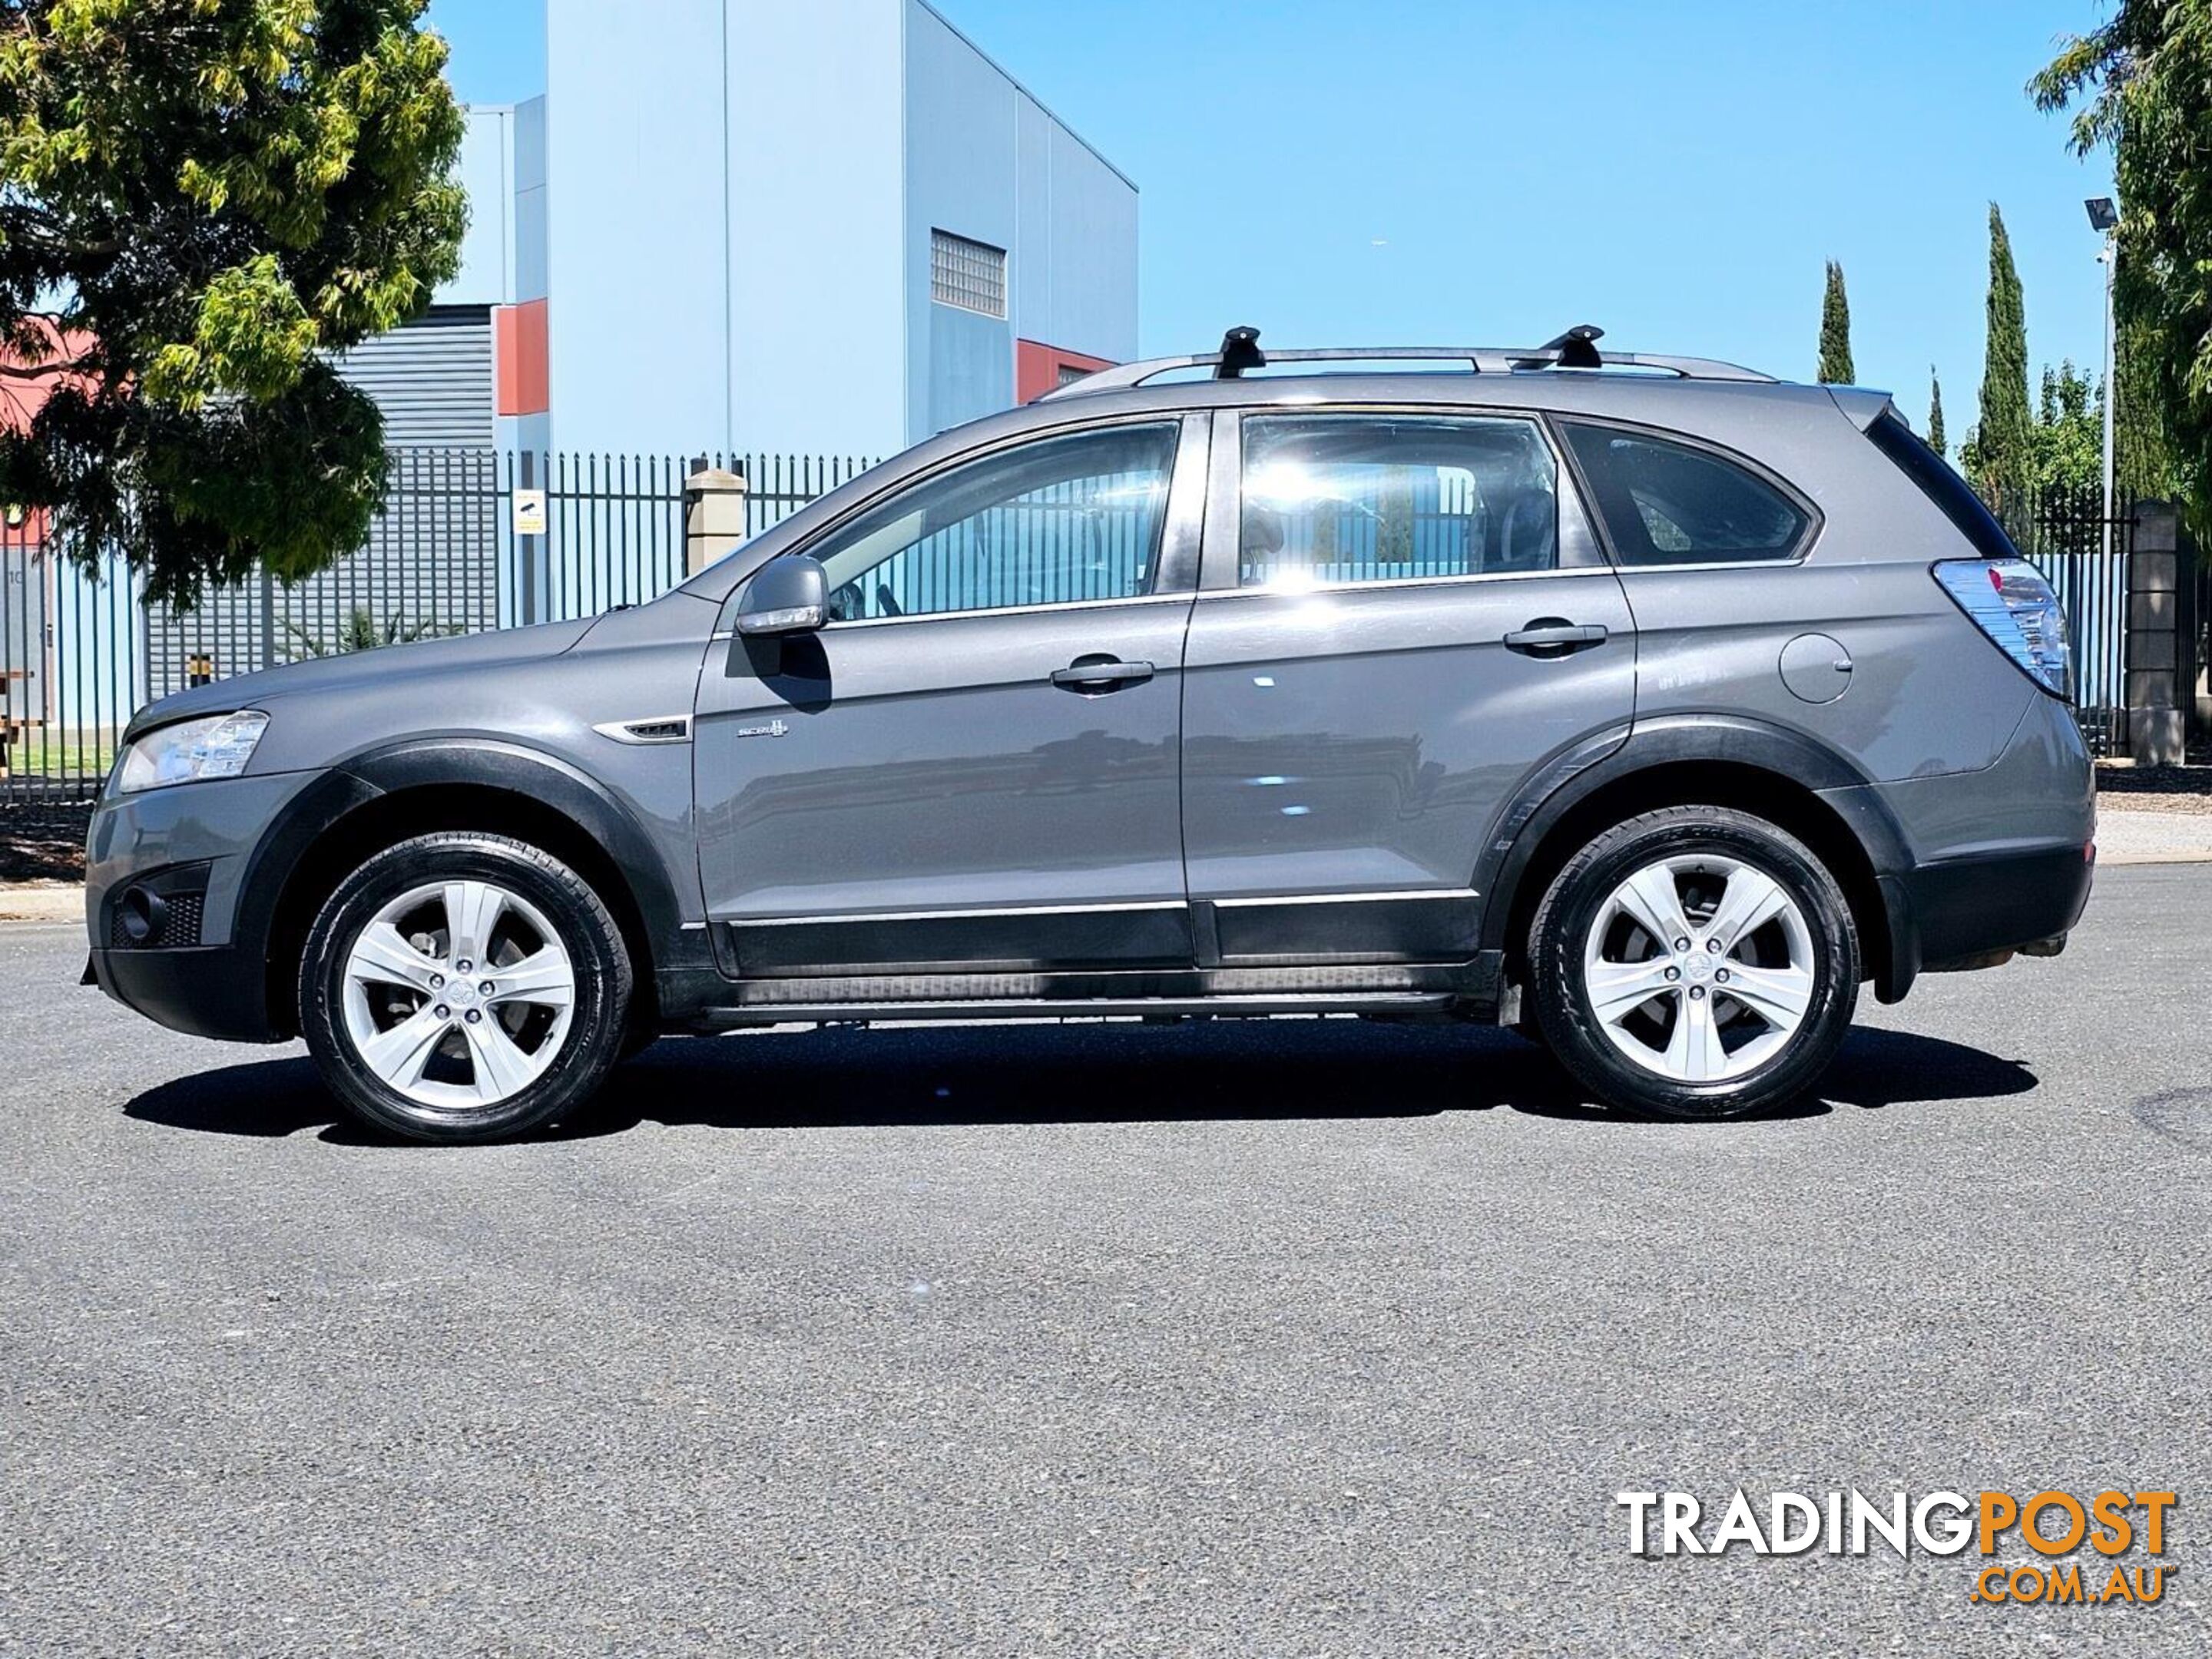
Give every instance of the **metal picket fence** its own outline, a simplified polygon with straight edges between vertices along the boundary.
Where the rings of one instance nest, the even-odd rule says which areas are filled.
[[[2105,514],[2100,486],[2079,489],[2051,489],[2027,498],[2000,514],[2024,556],[2042,571],[2059,601],[2073,645],[2075,719],[2093,755],[2125,755],[2128,748],[2128,636],[2130,575],[2136,519],[2126,503],[2117,504],[2112,517]]]
[[[111,552],[81,557],[58,543],[37,514],[0,523],[0,803],[87,799],[96,794],[112,763],[118,736],[137,708],[179,689],[278,664],[408,640],[572,618],[653,599],[683,580],[684,479],[704,462],[744,476],[748,533],[758,534],[872,464],[859,458],[775,454],[704,457],[395,449],[387,501],[364,547],[308,580],[289,585],[265,575],[209,592],[188,611],[144,603],[137,575]],[[2078,719],[2094,753],[2126,750],[2128,573],[2136,520],[2125,511],[2107,520],[2094,492],[2055,492],[2006,503],[2000,516],[2058,592],[2075,647]]]
[[[0,528],[0,803],[83,799],[95,796],[112,761],[117,738],[137,708],[180,689],[276,665],[409,640],[574,618],[655,598],[684,577],[684,479],[703,461],[745,477],[747,532],[757,535],[872,464],[859,458],[773,454],[705,458],[412,448],[394,451],[387,499],[364,547],[313,577],[289,585],[266,574],[209,592],[188,611],[144,602],[137,575],[106,550],[78,557],[36,515]],[[518,512],[541,499],[543,530]]]

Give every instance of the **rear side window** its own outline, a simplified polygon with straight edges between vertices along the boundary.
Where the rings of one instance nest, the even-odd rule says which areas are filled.
[[[1892,410],[1886,410],[1868,430],[1868,437],[1915,483],[1965,537],[1976,554],[1988,559],[2009,559],[2021,556],[1998,520],[1962,477]]]
[[[1593,492],[1620,563],[1632,567],[1778,560],[1794,556],[1811,523],[1809,514],[1778,489],[1744,468],[1709,452],[1643,434],[1579,422],[1565,422],[1568,440]]]

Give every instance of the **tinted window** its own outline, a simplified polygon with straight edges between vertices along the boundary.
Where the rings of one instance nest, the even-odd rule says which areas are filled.
[[[1163,424],[1108,428],[1034,442],[940,473],[867,511],[816,551],[829,573],[832,620],[848,621],[1136,597],[1149,592],[1156,568],[1178,428]]]
[[[1778,559],[1792,556],[1809,522],[1808,515],[1776,489],[1744,469],[1705,451],[1638,434],[1571,422],[1565,428],[1622,564],[1638,566]]]
[[[1243,423],[1240,580],[1244,586],[1285,586],[1553,569],[1559,564],[1557,465],[1552,453],[1532,422],[1513,419],[1316,416],[1248,417]]]
[[[1899,466],[1965,536],[1975,552],[1987,558],[2005,559],[2021,556],[2000,523],[1960,474],[1891,410],[1878,418],[1868,430],[1869,438]]]

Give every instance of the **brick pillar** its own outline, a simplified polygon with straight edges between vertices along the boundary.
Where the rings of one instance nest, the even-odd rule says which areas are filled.
[[[2144,501],[2136,504],[2135,534],[2129,572],[2127,703],[2130,749],[2136,765],[2179,765],[2183,760],[2188,714],[2195,687],[2183,687],[2182,593],[2183,564],[2178,512],[2171,504]]]
[[[702,461],[684,482],[687,575],[693,575],[735,550],[746,537],[746,482],[742,474],[706,465]]]

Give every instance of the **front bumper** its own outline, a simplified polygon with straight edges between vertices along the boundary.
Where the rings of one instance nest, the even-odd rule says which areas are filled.
[[[93,949],[90,967],[101,989],[121,1004],[166,1027],[191,1034],[229,1041],[265,1042],[283,1040],[270,1026],[265,963],[259,952],[226,945],[208,947],[138,949]]]
[[[280,1040],[270,1019],[265,916],[274,895],[253,893],[257,857],[270,830],[317,775],[291,773],[207,781],[106,799],[94,812],[88,839],[86,914],[93,975],[102,989],[124,1005],[171,1029],[226,1040],[259,1042]],[[124,924],[122,901],[134,891],[157,895],[167,902],[167,925],[137,939]]]

